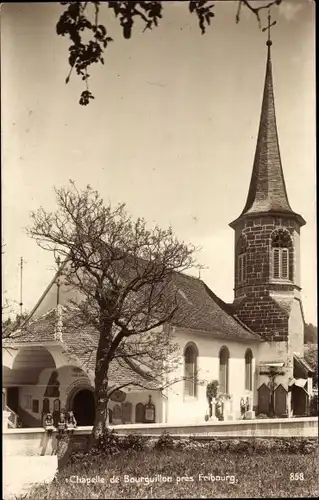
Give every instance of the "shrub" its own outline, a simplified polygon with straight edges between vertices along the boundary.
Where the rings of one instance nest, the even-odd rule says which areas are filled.
[[[85,463],[86,459],[89,459],[89,453],[83,452],[77,451],[79,452],[74,451],[76,452],[72,452],[69,458],[68,463],[74,465],[80,463]]]
[[[142,451],[146,448],[146,444],[149,440],[148,438],[142,435],[132,433],[125,436],[122,440],[121,444],[121,448],[125,450]]]
[[[318,394],[315,394],[310,400],[310,415],[313,416],[318,416]]]
[[[174,438],[166,431],[160,435],[158,439],[154,437],[150,438],[137,434],[131,434],[121,437],[114,431],[107,431],[100,440],[99,446],[89,450],[88,452],[73,452],[68,463],[75,464],[80,464],[84,467],[88,467],[94,463],[100,463],[103,459],[108,460],[108,457],[122,453],[125,457],[125,452],[150,453],[154,450],[165,453],[165,451],[174,450],[178,452],[187,452],[191,456],[197,452],[215,455],[226,453],[232,455],[268,455],[274,453],[280,453],[284,455],[296,454],[303,455],[313,454],[318,448],[318,443],[316,438],[310,438],[306,439],[294,437],[290,438],[256,438],[252,439],[234,438],[220,439],[222,438],[199,439],[195,436],[190,436],[187,438]]]
[[[207,384],[206,391],[206,396],[208,401],[210,402],[212,399],[217,397],[218,391],[219,383],[217,380],[213,380]]]
[[[259,454],[263,455],[269,453],[274,447],[274,441],[270,439],[262,438],[256,438],[251,442],[252,450],[252,451],[259,455]]]
[[[307,439],[305,442],[304,440],[303,453],[306,454],[312,453],[318,450],[318,444],[317,440],[313,440]]]
[[[220,450],[220,441],[214,438],[208,442],[208,448],[212,453],[219,452]]]
[[[182,451],[186,449],[187,449],[187,441],[183,439],[176,439],[178,440],[174,441],[174,449],[178,451]]]
[[[156,442],[155,444],[155,448],[159,450],[169,449],[173,449],[174,447],[174,440],[170,434],[166,431],[164,431],[160,436]]]
[[[121,443],[121,439],[115,430],[113,428],[112,430],[106,429],[102,436],[99,439],[96,449],[91,452],[96,452],[111,456],[115,454],[120,452],[122,447]]]

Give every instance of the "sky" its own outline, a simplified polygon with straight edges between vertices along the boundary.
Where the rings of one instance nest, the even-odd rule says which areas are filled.
[[[254,16],[244,8],[238,25],[235,21],[237,2],[217,2],[211,25],[205,35],[201,34],[195,16],[189,13],[187,2],[165,2],[163,16],[158,28],[144,33],[139,25],[135,27],[131,40],[124,40],[118,23],[104,5],[101,17],[114,41],[107,49],[104,66],[96,66],[91,72],[91,90],[96,98],[85,108],[78,104],[82,84],[74,75],[67,86],[64,81],[68,73],[68,39],[56,36],[55,25],[64,7],[57,3],[6,3],[1,6],[2,238],[4,245],[2,287],[17,313],[20,299],[20,256],[24,259],[23,284],[23,303],[25,311],[31,309],[52,279],[55,266],[52,254],[43,250],[27,236],[25,228],[30,224],[30,212],[42,206],[47,210],[56,209],[54,187],[63,187],[72,179],[80,189],[90,183],[108,203],[125,202],[132,217],[143,216],[150,223],[166,227],[171,224],[178,238],[201,247],[196,259],[205,267],[200,276],[214,292],[227,302],[233,301],[234,247],[234,231],[227,225],[239,216],[245,204],[252,168],[258,130],[266,61],[266,34],[261,32]],[[315,3],[309,0],[286,0],[271,12],[277,24],[272,31],[272,57],[277,121],[282,161],[290,205],[305,218],[308,224],[301,229],[301,266],[302,296],[306,322],[317,324],[316,270],[315,125]],[[267,24],[267,12],[263,11],[262,24]]]

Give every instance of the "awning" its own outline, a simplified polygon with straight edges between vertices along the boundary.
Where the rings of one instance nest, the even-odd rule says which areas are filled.
[[[305,360],[305,359],[301,357],[296,354],[293,355],[294,365],[294,371],[293,375],[295,379],[302,378],[306,378],[311,377],[314,372],[314,371],[310,366]]]
[[[298,378],[298,379],[293,378],[288,384],[289,388],[290,387],[294,385],[298,387],[303,388],[305,387],[307,383],[307,379]]]
[[[262,367],[282,367],[284,366],[284,362],[260,362],[259,366]]]

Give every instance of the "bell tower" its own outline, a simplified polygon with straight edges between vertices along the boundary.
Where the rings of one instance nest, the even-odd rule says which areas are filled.
[[[271,23],[269,14],[268,25],[263,31],[268,31],[266,69],[258,135],[251,178],[246,203],[242,212],[230,225],[235,231],[235,256],[234,305],[238,318],[267,341],[288,343],[290,351],[298,352],[303,356],[303,336],[304,326],[300,293],[300,229],[305,223],[302,216],[293,211],[289,203],[287,193],[281,159],[276,121],[274,91],[272,69],[270,29],[276,22]]]

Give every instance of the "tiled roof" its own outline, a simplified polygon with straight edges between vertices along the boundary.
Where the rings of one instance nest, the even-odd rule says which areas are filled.
[[[96,351],[98,340],[96,331],[85,331],[81,330],[77,336],[65,330],[63,333],[63,344],[70,353],[71,355],[75,355],[79,361],[81,367],[85,370],[90,369],[94,374],[95,370],[96,356]],[[149,381],[133,371],[122,358],[115,358],[110,364],[108,375],[111,384],[115,384],[118,386],[129,383],[131,387],[145,387],[152,389],[158,388],[160,384],[153,380]]]
[[[262,341],[261,337],[252,331],[237,318],[231,304],[227,304],[214,294],[202,280],[182,273],[174,272],[170,284],[165,293],[174,294],[174,298],[177,302],[178,308],[171,324],[178,327],[207,332],[214,337],[227,338],[240,341]],[[23,342],[46,342],[55,340],[57,313],[57,308],[53,308],[38,318],[35,309],[32,317],[24,323],[24,335],[19,330],[8,342],[16,341]],[[64,298],[63,302],[66,306],[69,294],[73,299],[73,291],[63,290],[63,282],[60,288],[60,295]],[[69,336],[68,341],[71,347],[79,342],[78,337]],[[92,343],[92,334],[87,339],[82,327],[82,340],[85,346],[86,339]],[[55,285],[53,280],[52,287]]]
[[[202,280],[180,273],[175,273],[173,280],[175,287],[177,291],[178,307],[176,318],[172,321],[173,325],[190,329],[210,332],[212,336],[233,339],[233,340],[262,341],[261,337],[253,332],[237,319],[233,312],[233,308],[224,302],[212,292]]]
[[[50,311],[38,319],[26,323],[24,329],[16,331],[13,335],[3,341],[3,345],[9,346],[16,344],[45,344],[54,342],[56,338],[55,334],[59,328],[59,320],[62,319],[62,328],[61,332],[62,340],[62,344],[65,350],[64,353],[71,358],[75,359],[77,364],[85,371],[90,370],[94,375],[96,358],[96,350],[98,342],[98,335],[96,330],[88,328],[82,328],[77,331],[66,328],[63,324],[64,310],[56,308]],[[108,375],[111,385],[115,383],[117,387],[129,383],[131,388],[140,388],[145,387],[150,390],[158,388],[161,384],[153,378],[149,380],[144,378],[129,367],[124,360],[120,358],[115,358],[110,364]]]
[[[51,309],[50,311],[38,318],[24,323],[21,328],[11,333],[7,338],[3,339],[3,345],[9,345],[15,343],[28,343],[32,342],[37,343],[53,342],[55,339],[55,334],[57,319],[57,309]]]
[[[251,180],[246,204],[240,218],[244,215],[263,213],[267,212],[284,213],[290,213],[297,217],[301,225],[306,224],[301,216],[293,212],[289,204],[283,172],[280,153],[276,120],[271,59],[270,44],[268,50],[267,62],[263,97],[257,143]],[[235,221],[230,224],[232,228],[236,221]]]

